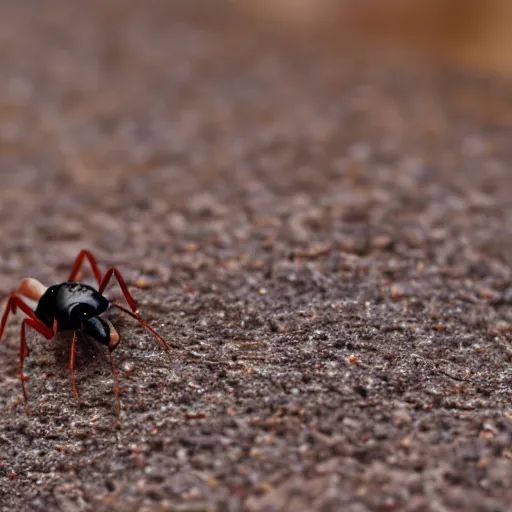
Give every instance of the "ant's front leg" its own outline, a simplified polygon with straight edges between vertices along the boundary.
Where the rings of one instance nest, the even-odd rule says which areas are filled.
[[[157,333],[139,314],[136,302],[131,295],[127,287],[126,283],[119,270],[115,267],[111,267],[104,276],[99,288],[99,293],[102,293],[114,274],[128,303],[131,309],[131,311],[115,302],[114,301],[113,306],[128,314],[139,321],[140,323],[156,337],[165,350],[170,350],[169,346],[160,334]]]
[[[68,281],[76,281],[78,276],[79,276],[81,267],[84,261],[84,258],[88,260],[94,275],[94,276],[98,283],[98,287],[101,283],[102,279],[101,273],[97,264],[96,260],[90,251],[84,249],[80,251],[75,261]]]

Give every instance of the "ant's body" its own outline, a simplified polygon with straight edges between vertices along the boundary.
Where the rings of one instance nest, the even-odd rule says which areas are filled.
[[[108,347],[113,372],[117,410],[119,415],[120,407],[117,375],[111,352],[117,347],[120,337],[110,321],[100,316],[113,307],[117,308],[135,318],[154,335],[166,350],[170,349],[164,339],[143,320],[121,274],[117,268],[111,267],[102,277],[94,257],[88,250],[82,250],[77,257],[68,281],[47,287],[33,278],[23,279],[18,289],[11,294],[0,323],[0,341],[10,312],[15,313],[18,307],[28,316],[21,323],[20,342],[20,376],[26,411],[29,415],[28,396],[25,385],[26,378],[23,373],[24,361],[28,354],[25,327],[30,326],[50,340],[60,331],[74,331],[71,346],[69,366],[74,394],[79,399],[74,369],[77,333],[81,331]],[[109,300],[102,294],[112,277],[115,276],[130,307],[131,311],[117,303]],[[88,260],[99,286],[98,291],[90,286],[76,281],[85,257]],[[25,301],[27,299],[37,301],[37,307],[33,311]]]

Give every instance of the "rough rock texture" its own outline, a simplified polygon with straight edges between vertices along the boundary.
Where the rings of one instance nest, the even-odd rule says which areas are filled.
[[[83,338],[77,354],[77,374],[83,405],[74,398],[67,368],[70,336],[63,334],[50,343],[32,332],[26,368],[32,417],[25,416],[17,372],[19,319],[10,321],[0,351],[0,511],[273,511],[507,511],[512,503],[512,324],[511,85],[450,70],[431,72],[335,53],[299,48],[253,28],[230,7],[214,2],[5,1],[0,5],[0,286],[2,302],[21,278],[30,275],[48,283],[65,280],[79,248],[93,249],[103,269],[116,264],[126,275],[143,314],[173,347],[167,358],[155,340],[128,317],[112,316],[123,338],[115,356],[120,375],[122,410],[120,429],[116,425],[110,366],[102,348]]]

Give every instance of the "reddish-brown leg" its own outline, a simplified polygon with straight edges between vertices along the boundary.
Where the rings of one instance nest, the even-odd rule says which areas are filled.
[[[140,315],[138,311],[136,302],[131,295],[123,278],[118,268],[112,267],[105,274],[99,288],[99,293],[103,293],[113,275],[115,276],[128,303],[132,311],[130,311],[122,306],[115,302],[112,304],[117,308],[135,318],[147,329],[154,335],[161,344],[165,350],[170,350],[169,346],[165,341]]]
[[[28,354],[28,349],[26,343],[25,325],[31,325],[29,319],[24,319],[21,325],[20,338],[20,358],[19,373],[23,395],[26,414],[30,416],[30,411],[28,405],[28,395],[26,389],[25,382],[26,378],[23,373],[24,369],[24,361]]]
[[[36,329],[48,339],[51,339],[54,335],[53,330],[47,326],[36,317],[34,311],[14,292],[10,297],[4,311],[0,325],[0,339],[1,341],[8,318],[10,312],[16,313],[18,307],[32,320],[39,326]]]
[[[0,341],[1,341],[5,327],[7,323],[8,317],[10,313],[13,308],[13,297],[15,297],[14,293],[13,295],[11,295],[7,303],[3,314],[2,317],[0,325]]]
[[[57,323],[54,321],[53,329],[49,329],[39,321],[37,321],[32,318],[26,318],[22,321],[20,333],[20,365],[19,372],[22,389],[24,400],[25,408],[27,415],[30,415],[30,411],[28,405],[28,394],[26,390],[25,382],[28,378],[24,376],[24,360],[29,354],[26,342],[26,333],[25,326],[29,326],[45,336],[48,340],[54,337],[57,331]],[[44,330],[41,329],[41,324],[46,329]],[[49,333],[45,330],[48,329]]]
[[[18,306],[28,317],[22,321],[20,332],[20,377],[24,399],[26,414],[31,414],[28,405],[28,396],[25,385],[26,378],[23,373],[24,361],[28,354],[28,350],[26,342],[26,337],[25,326],[30,326],[48,339],[52,339],[55,335],[58,329],[57,322],[55,321],[52,328],[48,327],[36,317],[33,311],[15,292],[10,296],[1,320],[0,327],[0,341],[3,335],[8,318],[10,312],[16,313]]]
[[[77,337],[77,333],[78,332],[74,331],[71,345],[69,365],[69,370],[71,375],[73,391],[77,399],[80,399],[76,383],[75,370],[75,354]]]
[[[81,250],[74,262],[70,276],[68,280],[71,281],[76,281],[78,276],[80,272],[81,266],[86,258],[89,262],[94,275],[98,283],[99,286],[102,281],[101,273],[94,257],[90,251],[86,250]]]

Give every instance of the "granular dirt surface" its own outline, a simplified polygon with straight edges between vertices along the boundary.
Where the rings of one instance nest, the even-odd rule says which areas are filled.
[[[77,378],[83,404],[73,396],[68,369],[70,336],[64,333],[51,343],[31,331],[26,371],[32,416],[25,415],[18,376],[19,320],[11,319],[0,347],[0,510],[5,511],[306,511],[512,511],[512,320],[511,95],[508,83],[449,70],[428,72],[330,52],[308,51],[253,27],[230,7],[217,3],[129,2],[5,1],[0,6],[0,220],[0,285],[3,303],[21,278],[30,275],[48,284],[65,280],[80,248],[92,249],[103,269],[115,264],[124,272],[142,313],[172,346],[169,358],[132,318],[112,315],[123,340],[114,354],[119,373],[123,414],[117,428],[110,364],[102,347],[82,338],[77,353]]]

